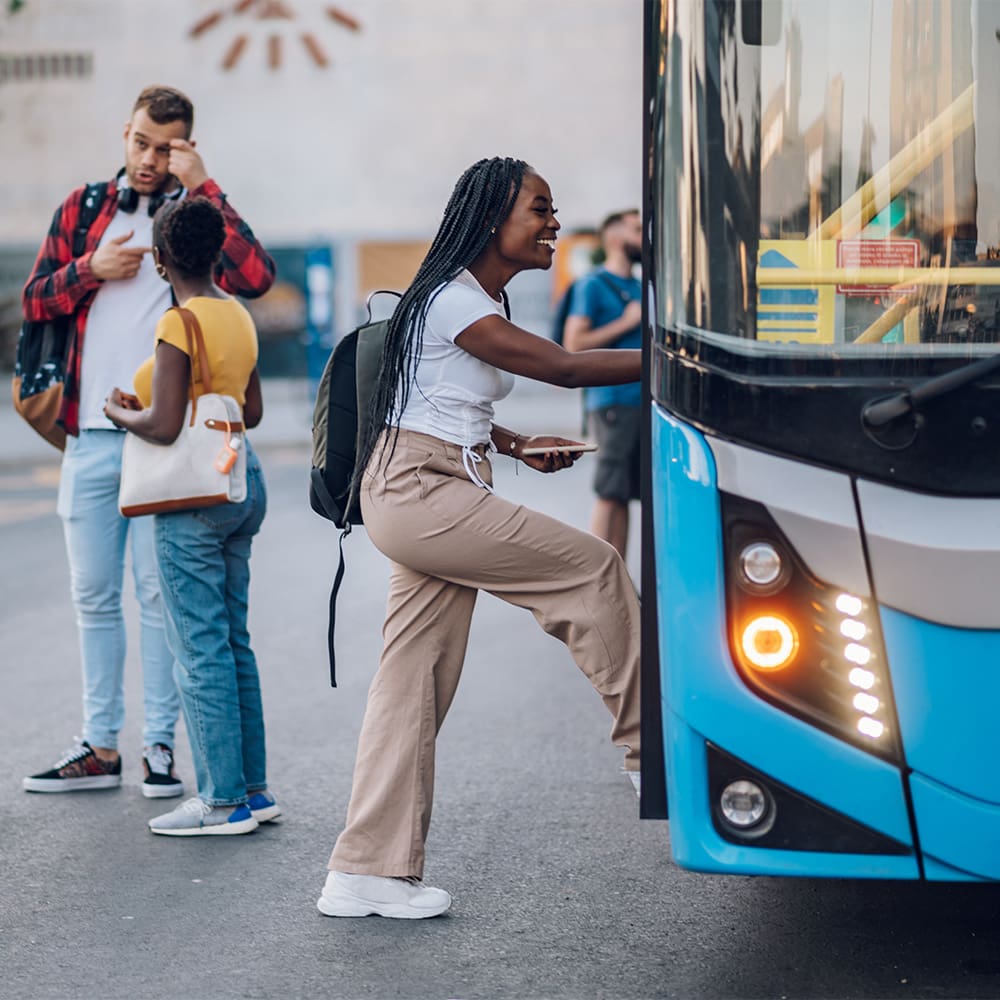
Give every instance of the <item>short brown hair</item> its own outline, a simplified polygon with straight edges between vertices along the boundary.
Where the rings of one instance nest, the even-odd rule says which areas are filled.
[[[179,90],[164,86],[154,85],[144,89],[137,98],[132,110],[133,116],[139,109],[145,109],[150,118],[156,123],[161,125],[180,120],[185,124],[187,138],[192,134],[194,111],[192,101]]]
[[[637,208],[631,208],[612,213],[605,218],[601,224],[599,232],[602,237],[608,229],[620,223],[629,216],[641,214]]]

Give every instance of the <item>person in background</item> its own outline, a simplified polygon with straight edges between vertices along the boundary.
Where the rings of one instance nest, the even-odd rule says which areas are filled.
[[[196,774],[199,793],[171,812],[149,820],[152,833],[177,836],[242,834],[252,832],[261,821],[277,818],[281,811],[267,789],[264,721],[257,665],[247,627],[250,548],[266,513],[266,492],[262,469],[244,431],[259,424],[263,408],[257,367],[258,345],[254,323],[244,306],[218,288],[213,279],[226,234],[222,212],[206,198],[198,197],[163,206],[155,217],[152,239],[156,269],[170,284],[177,302],[194,316],[202,331],[212,391],[233,397],[243,407],[242,447],[246,448],[247,492],[242,502],[154,515],[156,550],[167,628]],[[200,381],[201,358],[190,356],[184,322],[177,310],[169,310],[157,324],[155,353],[134,373],[135,397],[113,387],[105,404],[105,414],[117,426],[157,444],[171,444],[181,431],[191,390],[193,367],[195,400],[205,391]]]
[[[526,437],[493,422],[493,403],[511,392],[515,374],[567,387],[634,382],[640,375],[640,351],[594,350],[574,353],[507,320],[505,286],[517,272],[551,267],[559,226],[549,184],[521,159],[495,158],[478,161],[459,178],[431,247],[391,320],[354,478],[368,535],[392,563],[382,657],[368,695],[345,828],[336,841],[318,908],[325,916],[433,917],[451,907],[450,893],[421,883],[433,800],[435,740],[455,693],[463,665],[473,610],[479,589],[530,612],[544,630],[564,643],[613,716],[612,741],[625,749],[625,769],[639,778],[639,603],[624,563],[613,547],[587,533],[495,495],[489,453],[507,455],[543,473],[567,468],[579,457],[579,443],[551,436]]]
[[[160,204],[193,195],[206,197],[222,211],[226,236],[216,276],[221,288],[249,299],[264,294],[274,280],[274,263],[207,171],[191,137],[194,113],[190,99],[174,88],[153,85],[140,92],[124,130],[125,166],[108,182],[99,214],[88,232],[84,254],[74,260],[71,250],[86,188],[74,190],[57,210],[22,295],[24,318],[36,322],[71,316],[71,338],[60,421],[68,434],[59,487],[58,511],[62,519],[78,628],[83,682],[83,736],[48,769],[23,779],[25,791],[62,792],[118,787],[123,777],[117,738],[124,722],[124,672],[126,641],[122,602],[125,551],[129,540],[140,615],[144,702],[142,793],[148,797],[180,796],[184,789],[173,768],[174,735],[180,700],[172,677],[173,659],[166,641],[156,567],[152,518],[125,519],[117,508],[123,434],[103,415],[103,404],[110,385],[129,386],[137,365],[151,353],[156,322],[171,302],[171,289],[157,276],[150,253],[152,217]]]
[[[610,214],[601,225],[600,236],[605,257],[604,264],[574,284],[563,339],[568,350],[579,351],[597,348],[641,349],[641,283],[632,273],[642,254],[642,235],[640,215],[635,209]],[[591,387],[584,391],[584,405],[587,425],[600,449],[596,457],[594,488],[597,497],[591,517],[591,532],[612,544],[623,557],[626,553],[629,528],[629,501],[639,499],[641,392],[639,381],[622,385]]]

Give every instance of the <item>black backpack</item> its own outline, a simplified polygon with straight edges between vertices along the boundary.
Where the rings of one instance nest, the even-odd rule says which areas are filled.
[[[339,560],[329,601],[328,644],[331,686],[336,687],[334,638],[336,601],[345,570],[343,543],[355,524],[363,524],[358,497],[350,491],[361,436],[380,369],[382,355],[390,319],[371,321],[371,301],[376,294],[389,294],[401,297],[399,292],[380,290],[368,296],[368,321],[342,338],[327,361],[318,389],[313,422],[313,456],[309,494],[312,509],[341,529],[339,541]],[[506,291],[501,291],[505,316],[510,320],[510,307]]]
[[[560,346],[564,346],[565,325],[569,317],[570,306],[574,290],[583,279],[588,274],[571,282],[557,304],[554,312],[551,339]],[[627,291],[608,278],[605,273],[598,271],[594,275],[616,293],[622,301],[623,310],[632,300]]]
[[[370,298],[368,320],[341,339],[328,359],[318,388],[313,421],[313,454],[309,496],[312,509],[341,529],[339,541],[339,563],[329,600],[328,646],[331,686],[336,687],[334,637],[336,600],[344,573],[343,541],[355,524],[363,523],[357,494],[350,494],[350,483],[353,476],[361,435],[379,370],[389,319],[371,321]]]
[[[46,321],[23,321],[17,342],[12,387],[15,409],[36,431],[57,448],[64,449],[66,432],[57,422],[61,405],[67,355],[73,329],[73,316],[69,315]],[[84,254],[89,231],[99,214],[107,192],[108,182],[87,184],[82,197],[77,224],[73,232],[71,254],[74,259]]]

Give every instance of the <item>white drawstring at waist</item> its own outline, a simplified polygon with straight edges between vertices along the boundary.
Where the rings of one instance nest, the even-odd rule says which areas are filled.
[[[494,491],[490,485],[484,481],[480,475],[476,466],[485,459],[484,457],[471,447],[466,445],[462,447],[463,466],[472,482],[492,494]]]

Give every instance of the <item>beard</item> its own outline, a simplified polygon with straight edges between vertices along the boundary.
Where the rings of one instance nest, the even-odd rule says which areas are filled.
[[[632,264],[641,263],[642,259],[642,245],[627,243],[624,247],[624,251],[627,258]]]

